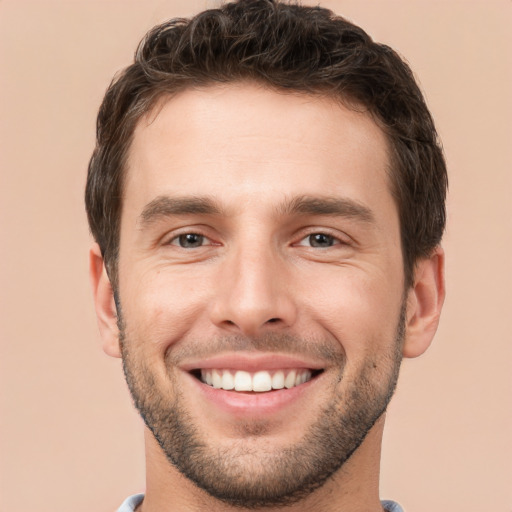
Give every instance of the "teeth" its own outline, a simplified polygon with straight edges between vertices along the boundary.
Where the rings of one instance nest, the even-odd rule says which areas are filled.
[[[251,374],[247,372],[243,371],[236,371],[234,379],[234,387],[236,391],[252,391],[252,381]]]
[[[235,388],[235,381],[233,376],[229,371],[225,370],[224,369],[222,376],[222,389],[227,390],[231,390]]]
[[[285,380],[284,384],[287,389],[294,387],[296,384],[296,372],[293,370],[289,372],[285,378]]]
[[[243,391],[264,392],[286,388],[288,389],[302,384],[312,379],[312,372],[309,370],[278,370],[274,372],[262,371],[251,373],[241,370],[234,372],[224,369],[209,369],[205,370],[201,370],[201,381],[217,389]]]
[[[264,371],[260,371],[255,373],[252,379],[252,390],[256,392],[261,392],[270,391],[272,388],[272,378],[269,373],[270,372]]]
[[[217,370],[212,370],[212,384],[214,388],[222,388],[222,374]]]
[[[284,372],[280,370],[279,370],[272,376],[272,380],[271,384],[273,389],[280,389],[284,388],[285,382]]]

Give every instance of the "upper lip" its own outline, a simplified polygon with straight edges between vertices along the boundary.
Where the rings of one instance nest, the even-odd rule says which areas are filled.
[[[217,355],[198,360],[190,360],[178,365],[181,369],[188,372],[200,369],[224,369],[241,370],[251,372],[270,370],[289,369],[300,369],[321,370],[326,366],[318,361],[301,358],[300,356],[271,353],[246,353],[230,353]]]

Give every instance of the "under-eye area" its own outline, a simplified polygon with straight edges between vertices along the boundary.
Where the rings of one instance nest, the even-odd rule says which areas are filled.
[[[228,391],[245,392],[266,392],[296,387],[310,381],[322,373],[323,370],[299,368],[301,369],[284,369],[268,371],[262,370],[254,372],[250,372],[241,370],[221,369],[197,369],[192,371],[191,374],[203,383],[215,388]]]

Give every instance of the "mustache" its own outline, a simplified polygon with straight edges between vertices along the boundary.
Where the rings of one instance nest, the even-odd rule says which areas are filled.
[[[285,333],[267,333],[257,337],[248,337],[240,335],[221,336],[202,340],[197,339],[183,340],[169,347],[166,357],[171,364],[178,364],[182,361],[191,358],[201,359],[211,357],[223,352],[251,352],[282,353],[292,356],[320,359],[332,363],[342,365],[345,360],[345,354],[341,344],[334,339],[316,338],[306,338]]]

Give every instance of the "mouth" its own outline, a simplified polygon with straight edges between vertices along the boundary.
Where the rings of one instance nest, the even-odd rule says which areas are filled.
[[[322,373],[323,369],[304,369],[306,368],[286,369],[262,370],[252,372],[241,370],[209,368],[205,369],[195,369],[190,372],[196,379],[209,386],[218,389],[243,393],[262,393],[298,387],[312,380]]]
[[[288,354],[248,352],[222,353],[180,363],[180,369],[188,377],[183,383],[189,382],[192,386],[189,390],[196,390],[202,414],[215,410],[215,417],[220,417],[230,422],[235,418],[246,420],[266,418],[270,420],[282,418],[292,412],[300,414],[313,398],[324,380],[324,374],[329,373],[329,368],[324,361],[310,357],[304,357]]]

